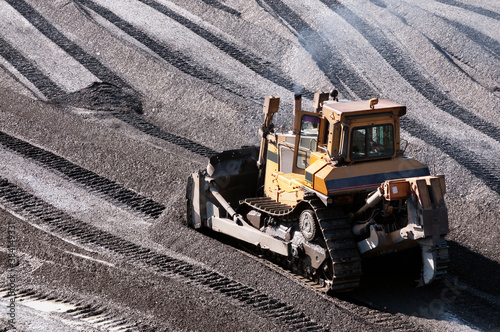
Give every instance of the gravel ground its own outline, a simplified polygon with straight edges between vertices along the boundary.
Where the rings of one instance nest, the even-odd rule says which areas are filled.
[[[406,152],[431,166],[434,173],[446,175],[450,231],[450,282],[415,291],[389,277],[370,280],[353,296],[391,314],[397,313],[423,330],[500,330],[500,323],[478,303],[480,313],[467,309],[468,293],[498,309],[500,290],[500,120],[500,28],[500,6],[494,2],[428,0],[419,2],[383,0],[361,1],[310,0],[299,3],[293,1],[131,0],[119,4],[106,0],[40,1],[7,0],[0,4],[0,130],[51,152],[166,206],[159,219],[147,221],[49,170],[0,146],[0,176],[84,222],[146,248],[220,273],[290,305],[330,330],[381,330],[381,326],[352,313],[356,301],[324,297],[246,255],[218,237],[184,228],[185,182],[191,172],[205,167],[207,160],[202,151],[218,151],[257,143],[264,94],[281,95],[280,113],[274,118],[277,128],[290,129],[292,93],[304,92],[304,109],[312,105],[311,92],[337,88],[344,99],[388,98],[409,107],[402,125],[402,137],[410,142]],[[101,248],[89,248],[62,235],[34,228],[28,217],[18,221],[21,286],[76,302],[99,304],[118,317],[132,315],[148,326],[168,330],[284,330],[288,329],[235,300],[175,278],[148,271]],[[71,318],[67,328],[63,315],[45,315],[42,325],[49,330],[77,330],[82,323]],[[36,330],[37,311],[23,306],[19,328]],[[461,294],[429,316],[423,312],[443,299],[443,288]],[[2,228],[13,217],[2,212]],[[7,324],[1,316],[0,330]],[[74,254],[94,257],[95,261]]]

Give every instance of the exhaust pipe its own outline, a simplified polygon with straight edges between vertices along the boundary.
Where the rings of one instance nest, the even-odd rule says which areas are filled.
[[[300,128],[298,128],[300,122],[299,116],[300,118],[300,112],[302,109],[301,104],[302,106],[302,95],[300,94],[294,94],[293,116],[293,134],[295,135],[299,132]]]
[[[315,92],[314,97],[313,104],[313,108],[316,113],[319,113],[321,110],[324,102],[328,100],[329,98],[329,93],[319,92]]]
[[[270,96],[266,96],[264,101],[263,112],[265,116],[264,122],[259,130],[259,134],[261,135],[261,142],[258,162],[257,163],[259,169],[262,169],[262,167],[265,162],[264,158],[264,154],[267,148],[267,136],[272,128],[273,126],[272,121],[274,114],[278,112],[280,99],[277,95],[276,97]]]

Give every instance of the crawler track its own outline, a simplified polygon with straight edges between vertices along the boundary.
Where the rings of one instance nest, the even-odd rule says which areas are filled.
[[[325,294],[324,287],[311,280],[284,267],[281,262],[276,262],[270,257],[263,257],[262,253],[258,253],[254,251],[237,249],[242,253],[264,265],[276,272],[292,280],[300,282],[304,286],[330,302],[333,306],[337,307],[367,323],[381,329],[393,331],[410,332],[424,331],[421,327],[410,321],[399,311],[390,311],[366,298],[361,299],[359,295],[348,293]],[[499,326],[497,316],[491,314],[500,311],[500,302],[492,297],[488,298],[477,294],[465,284],[460,283],[456,277],[448,276],[441,283],[439,296],[433,300],[431,305],[427,302],[422,304],[416,312],[411,313],[411,316],[419,316],[431,319],[439,319],[434,306],[438,305],[441,311],[446,310],[457,314],[463,320],[485,331],[496,331]],[[378,285],[387,289],[388,295],[393,293],[391,285]],[[424,297],[427,293],[425,288],[418,288]],[[399,292],[396,297],[402,297]]]
[[[322,0],[322,2],[333,10],[342,11],[342,15],[347,21],[370,41],[375,49],[413,86],[437,107],[461,120],[496,140],[500,142],[500,129],[496,125],[489,123],[473,114],[450,99],[426,79],[419,73],[415,65],[399,57],[391,56],[400,53],[397,47],[346,7],[335,0]],[[458,147],[449,140],[441,137],[427,128],[425,124],[406,117],[401,122],[402,128],[414,136],[443,151],[481,180],[493,191],[500,194],[500,169],[498,165],[474,153]],[[315,38],[321,42],[325,49],[324,60],[320,58],[321,52],[314,57],[320,67],[325,73],[329,72],[334,73],[334,68],[342,68],[335,74],[356,94],[363,99],[372,98],[374,91],[364,80],[357,79],[358,74],[338,56],[334,49],[309,25],[287,6],[283,2],[279,1],[269,1],[268,5],[286,22],[298,31],[304,31],[304,37],[314,34]],[[330,59],[330,64],[335,64],[333,68],[321,66],[321,61],[325,61]]]
[[[0,144],[7,148],[48,168],[61,174],[71,181],[78,183],[118,204],[128,209],[139,213],[144,216],[155,219],[162,213],[165,208],[162,204],[141,195],[117,183],[73,163],[53,153],[33,145],[0,131]]]
[[[446,139],[440,137],[420,124],[406,118],[402,122],[402,127],[416,137],[423,139],[439,149],[445,152],[481,180],[496,193],[500,193],[500,171],[497,165],[466,150],[459,151],[450,148],[453,144]],[[119,86],[128,87],[126,83],[103,65],[95,58],[87,54],[77,45],[66,37],[23,0],[8,0],[9,4],[17,10],[41,32],[82,64],[91,72],[103,81],[114,82]],[[362,97],[371,96],[373,89],[361,79],[357,79],[357,75],[337,54],[324,40],[326,53],[315,53],[315,59],[325,73],[330,72],[332,82],[346,84],[355,93]],[[190,151],[208,157],[214,154],[213,150],[190,140],[167,132],[147,121],[134,116],[118,114],[117,117],[144,132],[185,148]],[[26,70],[22,73],[49,98],[55,97],[61,90],[26,59],[21,57],[15,57],[10,60],[17,70]],[[370,37],[374,34],[374,46],[382,56],[391,54],[396,50],[395,46],[386,43],[386,39],[372,31],[366,23],[355,17],[350,19],[350,23]],[[315,34],[314,30],[288,7],[279,1],[274,1],[270,6],[291,25],[300,30]],[[498,140],[499,129],[472,115],[471,119],[467,118],[463,121],[470,121],[477,124],[476,129],[483,131]],[[415,72],[410,63],[392,64],[396,67],[401,69],[409,68],[410,72]],[[460,112],[461,108],[450,105],[458,112],[460,117],[468,117],[468,112]],[[335,1],[324,0],[325,4],[335,7],[340,5]],[[426,85],[427,80],[421,81],[414,84]],[[11,49],[10,45],[4,43],[3,46]],[[435,89],[430,96],[434,98]],[[322,36],[315,35],[320,41]],[[85,4],[93,2],[85,0]],[[343,68],[337,72],[335,68]],[[301,41],[306,44],[307,39]]]
[[[481,118],[449,98],[441,89],[428,79],[423,76],[417,65],[411,62],[408,57],[402,56],[394,56],[394,54],[400,54],[404,52],[386,37],[377,29],[370,25],[345,6],[334,0],[321,0],[332,9],[342,13],[342,17],[352,26],[359,31],[380,55],[412,86],[437,107],[443,111],[451,115],[481,132],[500,142],[500,127]],[[370,98],[365,95],[364,98]]]
[[[86,245],[95,245],[120,255],[132,262],[169,275],[173,275],[183,278],[188,282],[197,286],[207,288],[238,301],[251,308],[258,314],[264,317],[274,319],[287,330],[302,331],[326,331],[324,327],[312,320],[302,312],[288,304],[273,298],[251,287],[212,271],[166,255],[156,253],[148,249],[104,231],[84,222],[77,220],[40,199],[28,193],[0,177],[0,203],[16,213],[30,218],[30,222],[47,227],[56,232]]]
[[[361,258],[359,254],[358,248],[352,234],[352,228],[349,220],[340,209],[334,210],[327,208],[318,200],[312,200],[310,203],[314,210],[324,238],[329,255],[332,261],[333,277],[331,289],[336,290],[350,290],[358,287],[361,276]]]
[[[368,24],[348,8],[335,0],[321,0],[325,5],[337,12],[352,26],[357,29],[381,56],[412,86],[437,107],[496,140],[500,142],[500,131],[499,127],[482,119],[452,100],[433,83],[423,76],[416,65],[403,56],[394,57],[394,54],[402,54],[401,50],[378,30]],[[344,60],[336,54],[338,53],[325,38],[282,1],[267,1],[267,3],[280,17],[297,31],[300,31],[299,38],[305,49],[309,51],[320,68],[329,78],[334,85],[339,85],[341,82],[350,88],[359,98],[368,99],[380,94],[365,80]],[[308,41],[315,41],[314,47],[308,45]],[[318,42],[322,47],[317,47]]]
[[[331,259],[331,268],[328,269],[331,275],[325,276],[326,281],[321,279],[315,281],[319,283],[315,288],[327,293],[329,290],[340,291],[352,290],[358,287],[361,275],[361,260],[357,246],[352,234],[350,222],[339,208],[334,210],[325,207],[323,203],[316,199],[308,201],[310,205],[313,209],[322,233],[324,244],[320,245],[327,250],[329,259]],[[251,208],[275,217],[286,217],[295,211],[290,207],[274,201],[267,197],[258,197],[246,199],[240,202]]]
[[[500,124],[494,117],[500,89],[497,78],[500,47],[497,34],[486,25],[500,20],[499,5],[462,0],[431,0],[416,4],[407,1],[369,0],[379,8],[367,2],[322,0],[303,3],[314,10],[306,12],[291,0],[257,0],[253,2],[218,0],[187,1],[135,0],[123,3],[152,13],[174,25],[185,39],[165,43],[159,33],[177,33],[157,26],[155,31],[144,28],[141,22],[148,22],[143,11],[136,11],[137,20],[121,14],[112,2],[100,0],[75,0],[48,2],[37,0],[6,0],[2,8],[9,8],[2,16],[13,28],[0,33],[0,71],[4,95],[9,102],[1,112],[6,133],[31,141],[29,131],[19,125],[38,121],[18,107],[29,104],[22,95],[72,106],[104,111],[122,121],[120,132],[135,135],[126,150],[132,154],[146,145],[159,144],[162,151],[170,149],[193,159],[186,167],[216,153],[220,139],[212,142],[213,135],[227,134],[226,143],[238,136],[236,128],[223,128],[217,134],[198,123],[196,135],[159,125],[155,119],[121,112],[126,108],[112,108],[99,92],[89,96],[105,101],[100,109],[69,102],[74,90],[93,80],[109,83],[137,97],[142,112],[142,102],[155,107],[158,116],[177,116],[181,113],[197,114],[205,124],[222,119],[227,122],[241,114],[240,124],[254,126],[258,121],[256,97],[263,88],[279,94],[301,88],[291,85],[296,78],[308,86],[328,87],[328,79],[349,99],[369,98],[386,94],[415,108],[423,101],[424,108],[402,119],[404,132],[415,140],[412,150],[421,157],[429,150],[440,161],[451,161],[453,166],[437,163],[437,170],[447,169],[450,221],[452,226],[450,252],[452,263],[441,294],[439,285],[429,290],[414,291],[387,283],[372,281],[368,286],[363,282],[358,293],[362,300],[343,294],[330,297],[320,292],[317,285],[304,279],[304,290],[292,286],[294,294],[275,295],[276,302],[266,294],[276,294],[277,288],[256,288],[250,278],[246,285],[173,257],[155,253],[145,247],[146,239],[129,242],[67,217],[27,196],[9,196],[10,201],[0,197],[0,204],[27,216],[66,241],[84,243],[142,273],[145,284],[149,284],[148,274],[156,274],[155,287],[166,293],[176,287],[162,280],[169,279],[217,300],[228,296],[217,305],[226,309],[229,304],[257,319],[269,317],[267,324],[283,325],[283,330],[305,329],[318,330],[324,328],[302,315],[328,323],[328,319],[309,308],[305,310],[299,301],[319,301],[333,313],[338,311],[344,329],[354,329],[358,320],[372,330],[414,331],[439,326],[460,329],[462,324],[486,331],[496,331],[500,326],[497,315],[500,311],[495,280],[499,266],[495,211],[500,193],[500,164],[498,160]],[[37,163],[36,169],[55,171],[55,178],[63,176],[64,193],[86,195],[79,187],[101,198],[97,202],[109,201],[147,219],[159,217],[134,205],[134,192],[95,173],[98,169],[84,170],[79,166],[47,151],[62,152],[43,145],[40,153],[21,152],[0,142],[0,151],[15,150],[28,166]],[[115,288],[77,287],[94,291],[96,307],[82,303],[80,316],[92,315],[112,307],[103,302],[114,297]],[[177,229],[161,240],[178,248],[200,235]],[[44,246],[56,265],[46,264],[42,276],[58,273],[57,264],[68,262],[55,246]],[[75,111],[78,121],[98,127],[101,114],[68,107]],[[163,203],[172,205],[164,216],[171,219],[183,213],[174,208],[182,193],[173,192]],[[98,4],[122,19],[114,23],[84,3]],[[223,267],[240,276],[250,271],[238,262],[227,261]],[[457,276],[477,289],[452,288],[445,283]],[[172,320],[188,322],[204,316],[184,315],[180,306],[179,312],[171,314]],[[295,73],[296,55],[303,55],[310,52],[301,72]],[[205,257],[216,250],[217,243],[206,241],[207,248],[196,257]],[[200,46],[215,50],[217,56],[194,49],[186,52],[176,50]],[[165,167],[174,183],[183,169]],[[227,74],[238,67],[251,76],[236,78]],[[36,125],[50,134],[54,124],[40,120]],[[445,315],[435,315],[436,301],[444,301]],[[271,280],[277,274],[263,270],[258,275]],[[188,128],[197,121],[186,117],[182,128]],[[189,112],[172,105],[183,105],[183,101],[190,101]],[[41,113],[54,115],[65,107],[57,107]],[[66,60],[68,70],[50,65]],[[34,266],[49,256],[35,254]],[[111,179],[119,179],[110,167],[105,174]],[[43,43],[35,49],[28,35]],[[131,163],[140,164],[139,156],[129,155]],[[161,191],[161,183],[150,183],[154,191]],[[224,249],[221,256],[232,257],[235,253]],[[338,15],[338,20],[323,22],[324,15],[334,18]],[[125,288],[134,286],[126,278],[121,285]],[[52,293],[48,290],[31,296],[42,297]],[[330,28],[343,30],[331,31],[319,28],[326,23]],[[1,194],[8,185],[0,178]],[[26,270],[37,278],[41,270]],[[189,89],[192,93],[185,99],[183,89]],[[206,104],[212,102],[218,106],[208,110]],[[104,229],[113,225],[93,223]],[[153,320],[161,323],[162,315],[156,315]],[[9,163],[8,174],[17,171]],[[394,26],[407,30],[403,36]],[[116,211],[111,206],[97,210]],[[353,32],[343,40],[345,30]],[[63,125],[57,134],[65,135]],[[61,183],[48,173],[48,179]],[[164,301],[166,312],[172,308]],[[172,81],[171,89],[162,89]],[[210,303],[210,315],[216,306]],[[288,309],[293,317],[285,318]],[[38,61],[42,57],[54,62]],[[195,250],[189,246],[181,252]],[[310,90],[303,94],[311,99]],[[100,279],[107,274],[95,273]],[[232,101],[234,95],[244,96]],[[114,197],[119,192],[125,196]]]

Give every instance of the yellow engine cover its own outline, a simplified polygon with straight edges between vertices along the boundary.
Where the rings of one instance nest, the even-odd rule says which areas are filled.
[[[324,195],[333,195],[349,193],[358,191],[375,189],[387,180],[425,176],[430,174],[428,167],[412,158],[406,157],[395,158],[397,159],[382,160],[337,166],[327,163],[323,160],[318,160],[309,166],[305,171],[305,184]]]

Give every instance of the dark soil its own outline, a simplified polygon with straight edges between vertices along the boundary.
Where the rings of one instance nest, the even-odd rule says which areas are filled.
[[[302,3],[290,1],[198,1],[192,0],[107,2],[88,0],[61,1],[9,0],[0,3],[0,131],[59,156],[107,181],[112,181],[165,207],[161,216],[144,221],[117,203],[25,155],[19,165],[12,164],[13,154],[0,145],[0,176],[45,199],[82,222],[138,246],[203,267],[286,304],[328,330],[395,330],[388,322],[402,322],[401,330],[463,331],[472,328],[488,331],[499,330],[500,260],[500,92],[500,34],[497,29],[500,7],[495,2],[453,1],[313,1]],[[304,92],[303,109],[311,109],[313,91],[339,89],[341,99],[389,98],[408,107],[402,126],[402,137],[410,143],[405,153],[429,165],[433,172],[446,175],[450,232],[447,236],[451,261],[448,278],[427,288],[413,288],[414,258],[367,262],[362,287],[351,295],[319,295],[289,276],[250,257],[222,238],[185,228],[185,184],[190,173],[206,167],[207,158],[219,151],[257,144],[264,95],[281,95],[281,106],[274,123],[285,131],[291,129],[293,92]],[[119,317],[161,330],[217,331],[221,330],[278,331],[287,329],[282,322],[241,301],[183,279],[182,275],[159,273],[99,246],[89,247],[63,234],[33,227],[34,219],[21,220],[1,211],[0,227],[12,220],[17,224],[20,286],[76,302],[99,306]],[[3,235],[0,241],[1,278],[6,280],[6,239]],[[40,313],[32,311],[19,328],[32,325]],[[45,323],[31,328],[50,330],[50,318]],[[7,322],[0,316],[0,332]],[[53,175],[41,176],[41,168]]]
[[[135,91],[129,88],[116,86],[112,84],[101,82],[96,82],[91,85],[81,90],[51,99],[52,102],[57,104],[101,111],[135,112],[142,115],[144,111],[140,95]]]

